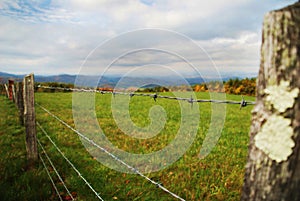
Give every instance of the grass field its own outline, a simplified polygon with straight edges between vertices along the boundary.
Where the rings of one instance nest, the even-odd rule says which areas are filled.
[[[246,162],[248,137],[252,105],[240,110],[238,105],[226,105],[226,119],[220,140],[217,145],[207,157],[201,160],[197,158],[210,123],[210,103],[200,103],[200,123],[195,141],[183,156],[177,161],[165,169],[154,173],[147,174],[148,177],[160,183],[168,189],[186,200],[239,200],[243,179],[244,167]],[[37,106],[36,111],[36,119],[48,133],[57,145],[90,183],[104,200],[174,200],[174,198],[140,176],[122,173],[109,169],[100,163],[87,152],[76,133],[67,128]],[[133,97],[130,103],[130,115],[133,122],[139,126],[145,126],[150,123],[148,114],[151,107],[159,105],[165,109],[167,116],[167,122],[160,134],[148,140],[132,138],[123,134],[114,121],[110,107],[112,96],[97,94],[96,99],[96,115],[100,125],[109,140],[117,147],[125,151],[133,153],[149,153],[161,149],[170,143],[175,137],[180,125],[180,107],[177,101],[160,99],[156,102],[148,97]],[[14,188],[24,182],[21,177],[38,182],[42,182],[42,185],[33,185],[33,191],[41,192],[37,200],[57,199],[51,191],[51,184],[41,164],[37,165],[37,170],[31,174],[26,171],[19,171],[25,162],[24,129],[17,125],[17,115],[13,104],[1,97],[1,131],[0,136],[1,147],[8,144],[1,152],[1,190],[4,186],[8,189]],[[70,190],[75,195],[77,200],[96,200],[95,196],[56,150],[42,132],[38,128],[38,137]],[[72,114],[72,93],[35,93],[36,102],[49,110],[70,125],[74,126]],[[52,170],[50,169],[62,195],[66,196],[63,186],[59,183]],[[14,172],[20,174],[14,176],[15,187],[9,187],[9,183]],[[240,101],[241,96],[227,95],[227,99]],[[197,93],[197,98],[208,99],[209,95],[205,93]],[[7,169],[8,163],[13,163],[15,169]],[[246,97],[247,100],[253,101],[254,97]],[[14,157],[10,155],[15,152],[20,154]],[[19,191],[30,192],[27,188]],[[16,144],[10,147],[9,144]]]
[[[37,166],[35,170],[27,171],[26,154],[24,128],[20,126],[17,111],[15,105],[5,97],[1,95],[0,98],[1,105],[0,106],[0,177],[0,200],[37,200],[52,200],[52,190],[47,176],[42,166]]]

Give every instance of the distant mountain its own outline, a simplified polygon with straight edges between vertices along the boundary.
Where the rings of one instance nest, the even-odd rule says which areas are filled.
[[[35,82],[42,82],[40,83],[49,82],[68,83],[73,84],[75,83],[77,76],[78,75],[61,74],[59,75],[53,75],[47,76],[35,75]],[[0,72],[0,83],[7,83],[8,79],[12,79],[16,81],[22,81],[25,75],[19,75],[2,72]],[[102,77],[101,80],[101,85],[103,86],[107,86],[107,85],[111,86],[115,86],[121,78],[119,77],[115,77],[111,76],[113,77]],[[92,86],[93,84],[98,82],[98,76],[84,76],[85,83],[84,86]]]
[[[0,72],[0,77],[16,77],[17,75],[7,73],[3,72]]]
[[[159,77],[129,77],[107,76],[101,77],[101,79],[97,76],[82,76],[78,78],[76,75],[63,74],[59,75],[55,75],[47,76],[35,75],[35,81],[43,83],[44,82],[54,82],[75,84],[78,86],[94,86],[97,82],[99,87],[106,87],[108,86],[113,87],[117,86],[119,88],[137,87],[135,86],[141,87],[149,85],[158,86],[156,85],[167,86],[173,86],[186,85],[187,82],[191,85],[203,83],[202,82],[216,80],[212,78],[210,79],[204,79],[200,77],[190,78],[186,78],[185,80],[172,77],[163,76]],[[11,74],[3,72],[0,72],[0,83],[7,83],[7,79],[13,79],[17,81],[21,81],[25,75],[19,75]],[[245,76],[232,76],[223,74],[223,80],[226,81],[232,78],[245,78]]]
[[[11,79],[15,80],[20,81],[23,79],[24,75],[18,75],[6,73],[4,72],[0,72],[0,84],[7,83],[9,78],[10,79]]]
[[[191,85],[198,84],[205,82],[203,78],[199,77],[195,78],[186,78],[187,82]]]
[[[98,86],[101,87],[109,86],[113,87],[117,86],[121,88],[125,88],[133,86],[156,85],[172,86],[175,85],[183,85],[187,83],[187,82],[191,84],[202,83],[204,79],[198,78],[187,78],[186,81],[170,77],[159,77],[155,78],[149,77],[127,77],[107,76],[101,77],[101,79],[97,76],[82,76],[76,80],[77,76],[75,75],[62,74],[60,75],[55,75],[47,76],[35,75],[35,82],[52,82],[69,83],[78,85],[83,86],[93,86],[94,84],[99,82]],[[0,82],[7,83],[7,79],[13,79],[19,81],[21,81],[25,75],[19,75],[11,74],[3,72],[0,72]]]
[[[60,75],[46,76],[42,76],[36,75],[35,77],[35,81],[38,82],[52,82],[69,83],[74,83],[76,78],[76,76],[74,75],[62,74]]]
[[[35,81],[38,82],[57,82],[70,83],[74,83],[76,76],[74,75],[61,75],[49,76],[45,76],[35,75]],[[0,82],[2,83],[6,83],[8,79],[12,79],[16,81],[22,81],[25,75],[21,75],[11,74],[3,72],[0,72]]]

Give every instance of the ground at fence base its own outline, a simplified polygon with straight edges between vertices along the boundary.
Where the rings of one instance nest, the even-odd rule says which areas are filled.
[[[51,184],[43,168],[38,164],[31,171],[27,170],[27,164],[25,143],[25,133],[24,128],[19,125],[18,114],[15,105],[4,96],[0,96],[0,148],[1,146],[0,155],[0,200],[10,201],[11,200],[55,200],[52,194]]]

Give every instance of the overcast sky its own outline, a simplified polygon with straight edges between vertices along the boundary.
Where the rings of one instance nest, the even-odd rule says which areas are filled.
[[[193,0],[184,1],[180,0],[0,0],[0,71],[21,74],[33,72],[40,75],[67,74],[77,74],[83,67],[85,73],[98,73],[110,65],[109,73],[129,73],[140,66],[144,69],[150,69],[156,65],[152,73],[159,72],[157,66],[161,65],[163,69],[172,69],[180,74],[185,70],[187,76],[193,76],[193,71],[189,70],[186,63],[190,63],[203,71],[214,62],[221,74],[238,74],[254,75],[258,72],[261,37],[261,30],[264,14],[269,11],[281,8],[295,2],[295,0],[211,0],[207,1]],[[199,46],[197,51],[191,42]]]

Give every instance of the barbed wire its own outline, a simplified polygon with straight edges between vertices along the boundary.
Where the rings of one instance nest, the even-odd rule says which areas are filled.
[[[51,138],[48,134],[42,127],[39,123],[38,121],[37,124],[38,126],[45,135],[53,145],[56,149],[69,164],[74,170],[78,175],[85,183],[93,192],[97,197],[100,200],[105,201],[98,195],[101,193],[97,193],[95,190],[88,181],[84,178],[80,172],[74,165],[65,155],[58,147],[56,144]],[[40,107],[42,107],[41,105]]]
[[[182,201],[186,201],[185,200],[176,194],[172,192],[166,188],[162,186],[162,184],[151,179],[139,171],[139,170],[128,164],[107,150],[96,143],[92,140],[87,137],[72,127],[55,115],[45,108],[37,103],[36,103],[38,106],[50,115],[61,123],[68,128],[77,134],[83,139],[85,140],[92,145],[96,147],[102,151],[107,154],[111,157],[116,161],[123,165],[136,174],[140,176],[156,186],[165,192]]]
[[[37,87],[39,88],[59,90],[65,91],[84,92],[90,92],[104,94],[112,94],[113,96],[118,95],[129,95],[130,97],[139,96],[145,96],[153,98],[155,102],[158,98],[165,99],[181,101],[187,101],[187,102],[192,104],[197,102],[198,103],[208,103],[227,104],[231,104],[240,105],[240,109],[249,105],[255,105],[255,102],[251,101],[246,101],[242,95],[242,101],[223,100],[203,99],[194,99],[193,97],[189,98],[166,96],[158,95],[158,93],[151,94],[149,93],[137,93],[133,92],[127,93],[129,92],[113,91],[108,91],[92,89],[69,88],[58,87],[54,87],[44,86],[38,85]]]
[[[42,150],[50,164],[57,176],[64,187],[71,198],[73,201],[74,199],[74,198],[67,187],[63,180],[58,172],[56,168],[52,162],[46,151],[40,142],[38,138],[37,141]]]
[[[43,158],[42,158],[41,154],[39,154],[39,158],[40,158],[43,165],[49,178],[50,178],[50,180],[58,196],[60,201],[64,201],[63,200],[56,186],[54,181],[53,180],[47,167],[45,163]]]

